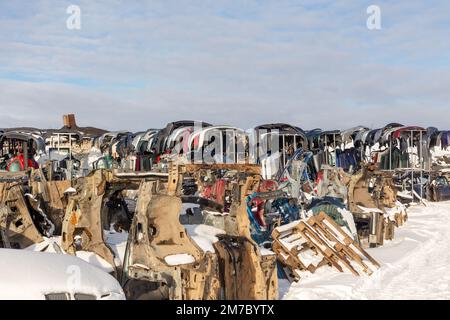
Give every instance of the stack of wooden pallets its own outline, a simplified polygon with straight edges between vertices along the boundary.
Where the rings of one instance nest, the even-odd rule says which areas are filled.
[[[272,248],[277,255],[279,261],[291,271],[290,276],[297,281],[308,272],[313,273],[319,268],[326,265],[332,266],[341,272],[347,270],[358,276],[364,273],[370,275],[380,267],[379,263],[368,254],[352,237],[346,230],[334,222],[335,221],[323,212],[318,215],[304,220],[300,220],[274,229],[272,236],[274,240]]]

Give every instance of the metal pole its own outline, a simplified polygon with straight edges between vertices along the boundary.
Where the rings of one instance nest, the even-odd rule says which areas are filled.
[[[333,134],[333,144],[335,157],[334,162],[334,166],[337,167],[337,155],[336,140],[336,136],[334,132]]]
[[[361,153],[361,162],[364,162],[364,157],[363,150],[364,148],[361,140],[360,155]],[[355,141],[353,141],[354,145],[355,148]]]
[[[402,155],[400,152],[400,157],[399,166],[401,170],[402,168]],[[401,151],[401,150],[399,147],[400,151]],[[409,162],[409,157],[408,160]]]
[[[238,144],[237,138],[237,134],[235,130],[233,130],[233,142],[234,160],[235,162],[233,163],[238,163],[238,149],[237,142]]]
[[[392,134],[391,132],[389,139],[389,169],[391,172],[392,168]]]
[[[24,165],[24,169],[27,170],[28,168],[28,143],[29,142],[25,141],[24,142],[22,145],[23,149]]]
[[[419,139],[420,146],[419,151],[420,149],[420,156],[419,160],[420,166],[420,186],[421,188],[420,193],[422,200],[423,198],[423,189],[422,185],[423,173],[423,149],[422,142],[423,144],[422,138],[423,140],[423,134],[421,130],[420,132],[420,141]]]
[[[69,159],[72,160],[72,135],[70,132],[69,137]]]
[[[50,162],[51,160],[51,153],[53,152],[51,152],[54,147],[54,143],[53,134],[50,138],[50,146],[48,150],[48,158]]]
[[[409,165],[411,169],[411,189],[412,201],[414,201],[413,189],[414,185],[414,171],[412,157],[413,138],[413,131],[411,131],[410,143],[411,153],[411,160],[409,156],[408,158],[409,162]]]

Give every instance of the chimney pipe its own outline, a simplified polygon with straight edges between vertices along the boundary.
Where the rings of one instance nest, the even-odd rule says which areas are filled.
[[[66,114],[68,115],[63,115],[63,120],[64,126],[70,129],[75,128],[77,127],[76,123],[75,116],[74,114]]]

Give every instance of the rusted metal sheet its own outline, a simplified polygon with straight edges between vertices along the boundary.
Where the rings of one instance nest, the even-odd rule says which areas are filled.
[[[2,238],[3,242],[8,243],[6,246],[14,248],[22,249],[36,243],[42,242],[43,238],[34,223],[32,218],[24,195],[24,191],[21,185],[16,183],[0,183],[0,207],[1,205],[0,227],[2,230]]]
[[[67,205],[67,199],[64,193],[67,190],[71,187],[71,180],[51,181],[47,181],[47,180],[41,169],[40,169],[32,174],[32,179],[30,183],[32,193],[36,198],[42,199],[43,209],[48,217],[55,227],[54,235],[61,235],[62,223],[65,213],[65,209]]]
[[[181,199],[176,196],[156,193],[156,186],[154,182],[142,182],[139,192],[139,196],[136,213],[130,230],[122,280],[125,292],[129,298],[136,299],[218,299],[220,295],[220,284],[218,278],[217,256],[209,253],[205,254],[189,236],[184,228],[179,222],[179,215],[181,207]],[[167,259],[180,255],[191,257],[192,261],[185,262],[180,265],[170,265]]]
[[[257,245],[252,241],[245,237],[224,235],[219,237],[220,241],[215,243],[214,247],[219,257],[219,262],[221,269],[221,278],[225,294],[225,299],[230,300],[269,300],[278,299],[278,281],[277,274],[276,259],[274,255],[263,257]]]
[[[78,179],[75,186],[77,193],[70,196],[62,226],[62,238],[61,243],[63,250],[70,254],[75,255],[76,251],[80,250],[94,252],[117,269],[114,253],[110,247],[105,243],[102,220],[102,214],[103,202],[108,181],[112,179],[112,173],[108,171],[99,170],[86,177]]]

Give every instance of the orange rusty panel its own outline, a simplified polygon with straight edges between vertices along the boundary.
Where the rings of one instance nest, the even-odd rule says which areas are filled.
[[[50,207],[58,209],[64,209],[64,205],[62,201],[62,200],[64,196],[64,192],[71,187],[71,181],[66,180],[64,181],[48,181]]]

